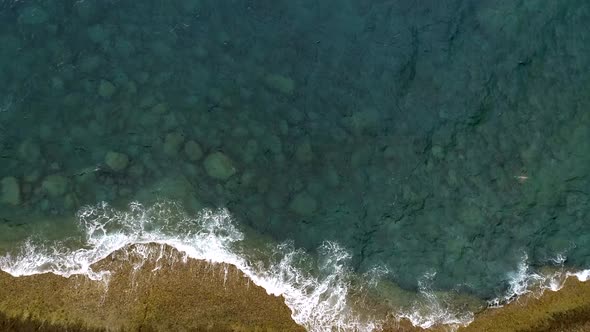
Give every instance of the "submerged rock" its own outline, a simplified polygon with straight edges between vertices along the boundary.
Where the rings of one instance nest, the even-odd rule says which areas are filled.
[[[151,111],[155,113],[156,114],[165,114],[169,112],[169,107],[167,103],[158,103],[151,108]],[[141,103],[143,104],[144,103],[149,105],[150,103],[155,101],[152,99],[148,99],[144,98]],[[151,97],[146,97],[149,98]]]
[[[35,25],[44,23],[48,20],[49,16],[46,11],[42,8],[38,6],[32,5],[34,6],[29,6],[24,8],[20,13],[18,17],[18,21],[20,24],[31,25]]]
[[[295,152],[295,156],[297,160],[301,163],[307,163],[312,161],[313,159],[313,153],[311,145],[308,141],[306,141],[298,146]]]
[[[129,163],[129,159],[127,155],[117,152],[111,151],[106,154],[105,159],[105,163],[108,167],[114,171],[119,172],[120,172],[126,169]]]
[[[181,1],[181,7],[187,12],[193,12],[199,8],[201,4],[201,0],[185,0]]]
[[[164,153],[170,156],[175,156],[178,152],[184,141],[184,136],[183,134],[178,132],[173,132],[175,133],[171,133],[167,134],[164,140],[164,144],[163,147]]]
[[[98,93],[101,97],[107,99],[111,98],[116,91],[116,88],[114,84],[106,80],[101,80],[100,85],[99,83]]]
[[[380,125],[381,121],[381,116],[378,110],[374,109],[364,109],[366,110],[355,111],[348,117],[344,119],[346,125],[357,135],[369,133],[374,133]]]
[[[85,21],[88,21],[94,19],[103,12],[99,9],[98,2],[101,0],[86,0],[82,1],[76,1],[73,6],[77,13],[79,18]]]
[[[42,188],[45,193],[52,197],[57,197],[62,195],[66,192],[68,185],[68,180],[66,177],[59,175],[49,175],[43,180],[42,184]]]
[[[67,210],[73,210],[77,208],[78,208],[79,204],[78,199],[76,195],[72,193],[68,194],[64,197],[64,208]]]
[[[444,148],[439,145],[435,145],[431,148],[431,152],[434,158],[439,159],[443,159],[445,155],[444,152]]]
[[[283,94],[288,95],[293,95],[295,88],[295,84],[294,80],[288,77],[280,75],[274,74],[268,74],[264,79],[266,86],[270,89]]]
[[[184,152],[189,160],[193,161],[197,161],[201,159],[203,157],[203,153],[202,149],[198,143],[192,140],[190,140],[185,143],[184,148]]]
[[[41,155],[41,152],[39,147],[36,143],[32,142],[29,138],[19,145],[18,152],[18,156],[23,160],[30,162],[35,162],[40,159]]]
[[[19,205],[21,202],[21,193],[20,186],[18,180],[14,177],[4,177],[0,182],[0,203],[12,205]]]
[[[89,39],[95,43],[99,44],[103,43],[107,40],[109,36],[108,32],[102,25],[98,24],[88,28],[87,32]]]
[[[309,216],[313,214],[316,210],[318,205],[316,199],[306,192],[302,192],[295,195],[291,201],[289,205],[289,209],[293,212],[302,216]]]
[[[205,169],[207,174],[211,177],[215,179],[222,180],[227,180],[238,171],[231,160],[231,159],[221,152],[214,152],[207,156],[203,163]]]

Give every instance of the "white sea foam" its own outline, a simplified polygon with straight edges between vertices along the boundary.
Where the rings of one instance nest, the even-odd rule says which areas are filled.
[[[568,277],[574,277],[583,282],[590,280],[590,269],[572,272],[565,269],[564,264],[567,260],[565,253],[559,253],[554,257],[546,260],[556,268],[548,272],[543,273],[533,270],[529,264],[527,254],[523,253],[522,258],[519,263],[516,270],[507,274],[508,280],[508,288],[505,294],[487,302],[489,308],[497,308],[516,300],[525,295],[541,296],[546,291],[560,291]],[[436,273],[428,273],[419,282],[419,292],[420,296],[415,302],[411,309],[400,313],[397,317],[409,319],[412,324],[426,329],[438,325],[446,325],[453,331],[462,326],[470,325],[474,318],[474,313],[452,310],[429,286]]]
[[[414,326],[418,326],[425,329],[439,325],[444,325],[448,326],[450,330],[456,330],[458,327],[467,325],[473,321],[473,313],[468,311],[458,311],[445,304],[441,298],[437,296],[430,286],[436,274],[435,271],[424,275],[419,282],[419,295],[411,309],[400,313],[397,317],[408,319]]]
[[[371,331],[379,326],[375,321],[360,318],[349,305],[349,293],[351,289],[349,265],[350,254],[334,242],[325,242],[319,249],[319,259],[313,268],[318,272],[313,274],[300,266],[302,261],[311,260],[304,251],[296,249],[289,243],[278,244],[273,250],[275,259],[270,262],[250,262],[239,246],[245,237],[234,224],[227,210],[212,211],[206,209],[193,218],[187,216],[175,203],[165,202],[146,208],[138,203],[132,203],[128,212],[117,211],[106,204],[82,209],[78,214],[80,228],[85,237],[83,245],[79,248],[68,249],[64,241],[50,244],[32,240],[27,241],[18,252],[0,258],[0,269],[16,276],[30,275],[49,272],[67,277],[77,274],[84,274],[95,280],[104,280],[108,278],[109,271],[93,271],[91,265],[113,252],[131,244],[154,243],[170,245],[191,258],[235,265],[256,284],[266,289],[269,294],[282,295],[291,311],[293,319],[310,331]]]
[[[130,204],[128,211],[118,211],[103,203],[97,206],[83,208],[78,214],[79,226],[84,238],[81,244],[73,248],[65,242],[48,243],[32,238],[25,242],[17,252],[0,257],[0,269],[15,276],[31,275],[49,272],[67,277],[78,274],[86,275],[92,279],[108,282],[109,271],[94,271],[90,265],[103,259],[113,252],[132,244],[156,243],[170,245],[191,258],[217,263],[233,264],[246,274],[254,283],[266,289],[269,294],[283,296],[287,305],[292,311],[293,319],[310,331],[373,331],[381,325],[380,320],[365,313],[361,316],[351,305],[350,295],[353,290],[351,283],[352,273],[349,267],[351,255],[335,242],[325,242],[319,249],[319,258],[314,260],[302,250],[287,242],[273,246],[271,262],[256,261],[243,252],[244,235],[235,225],[227,210],[204,210],[194,217],[187,216],[178,205],[170,202],[163,202],[147,208],[138,203]],[[452,310],[429,286],[434,274],[425,276],[419,284],[419,295],[412,308],[400,313],[396,317],[409,319],[415,326],[426,328],[441,324],[448,325],[451,329],[469,324],[473,319],[473,313]],[[489,302],[490,306],[500,306],[532,291],[559,290],[567,277],[574,276],[583,281],[590,280],[590,270],[567,272],[561,269],[549,275],[542,275],[531,270],[525,254],[517,270],[510,275],[509,290],[505,295]],[[382,267],[375,267],[364,276],[365,287],[375,287],[382,276],[391,273]],[[558,255],[553,262],[562,265],[565,261],[565,255]]]
[[[488,302],[489,307],[500,307],[513,301],[526,294],[532,295],[538,297],[542,295],[545,291],[559,291],[563,286],[568,277],[574,277],[583,282],[590,279],[590,270],[569,271],[564,268],[564,264],[567,259],[565,253],[559,253],[554,257],[547,260],[556,267],[552,271],[543,273],[533,270],[528,263],[528,255],[524,253],[516,271],[512,272],[508,274],[508,281],[509,287],[505,294]]]

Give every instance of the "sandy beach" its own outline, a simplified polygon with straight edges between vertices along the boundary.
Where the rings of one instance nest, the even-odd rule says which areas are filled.
[[[291,319],[289,309],[280,297],[270,295],[262,288],[253,284],[239,269],[227,264],[215,264],[188,258],[171,246],[154,244],[137,244],[117,251],[92,266],[93,271],[110,271],[110,276],[98,281],[82,275],[75,275],[68,278],[49,273],[30,276],[15,277],[0,271],[0,327],[5,331],[306,331]],[[590,327],[590,285],[570,276],[560,291],[547,291],[540,297],[524,296],[501,308],[487,309],[479,313],[471,324],[457,331],[469,331],[587,331]],[[385,332],[438,331],[450,331],[450,326],[439,326],[426,330],[412,326],[408,320],[394,320],[384,326]]]
[[[64,329],[69,326],[81,330],[104,329],[109,331],[305,331],[290,319],[290,312],[281,298],[268,295],[266,291],[250,282],[233,266],[189,260],[184,264],[182,255],[173,248],[165,246],[151,252],[150,258],[144,261],[137,251],[142,245],[129,247],[116,252],[94,265],[94,270],[107,270],[112,272],[108,285],[101,281],[94,281],[85,276],[74,276],[67,278],[52,274],[45,274],[15,278],[4,272],[0,272],[0,310],[6,317],[30,319],[29,323],[41,322],[35,330],[44,331],[45,325],[56,324]],[[30,327],[14,327],[16,331],[29,331]],[[167,258],[158,260],[159,254]]]

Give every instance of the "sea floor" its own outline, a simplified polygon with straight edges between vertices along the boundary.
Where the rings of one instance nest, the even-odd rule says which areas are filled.
[[[17,276],[43,273],[96,276],[90,266],[125,246],[153,242],[170,245],[196,259],[233,264],[270,293],[283,296],[296,322],[313,331],[331,325],[369,330],[380,323],[371,310],[408,318],[416,325],[466,324],[484,307],[502,305],[530,291],[553,287],[562,281],[556,272],[584,270],[590,266],[590,111],[590,5],[586,2],[461,0],[391,1],[322,0],[269,1],[149,0],[144,1],[0,0],[0,269]],[[353,307],[358,302],[371,305],[368,312]]]

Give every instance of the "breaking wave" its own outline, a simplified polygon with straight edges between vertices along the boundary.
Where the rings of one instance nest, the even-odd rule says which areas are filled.
[[[576,277],[579,281],[584,282],[590,280],[590,269],[585,270],[573,271],[568,270],[564,267],[567,257],[561,253],[548,261],[555,267],[551,271],[539,272],[532,269],[528,262],[528,255],[524,253],[516,271],[508,273],[508,289],[504,295],[488,301],[488,306],[492,308],[496,307],[500,307],[513,301],[524,295],[530,294],[537,297],[541,296],[546,290],[555,291],[560,291],[568,277]]]
[[[293,320],[310,331],[374,331],[381,326],[385,317],[382,312],[367,310],[360,311],[363,293],[367,288],[375,289],[383,277],[391,272],[385,267],[376,267],[363,276],[355,276],[350,266],[351,254],[335,242],[325,241],[318,250],[318,257],[313,257],[290,242],[276,244],[263,248],[254,248],[238,228],[227,210],[203,210],[195,216],[188,216],[180,206],[173,202],[161,202],[148,207],[138,203],[131,203],[127,211],[120,211],[104,203],[91,207],[82,208],[77,215],[80,238],[70,238],[50,243],[33,237],[29,239],[16,251],[0,257],[0,269],[15,276],[31,275],[49,272],[66,277],[74,275],[85,275],[94,280],[108,282],[109,271],[94,271],[91,266],[116,251],[130,245],[153,243],[169,245],[183,253],[186,257],[216,263],[226,263],[235,265],[257,285],[263,287],[270,294],[284,297],[286,305],[291,309]],[[473,319],[473,313],[463,310],[455,310],[438,294],[429,287],[436,273],[424,275],[419,285],[419,291],[412,305],[395,311],[395,317],[409,319],[413,325],[425,328],[443,324],[453,329],[469,324]],[[590,280],[590,270],[567,272],[563,267],[565,256],[560,255],[554,261],[562,267],[548,275],[531,271],[525,255],[517,270],[509,275],[509,290],[502,296],[488,302],[488,306],[497,307],[510,302],[522,295],[533,292],[540,294],[547,289],[558,291],[567,277],[575,276],[582,281]],[[354,282],[355,278],[360,278],[361,282]]]
[[[450,329],[456,329],[461,326],[465,326],[472,322],[474,317],[473,312],[462,310],[455,310],[450,306],[438,295],[430,288],[430,284],[436,273],[433,272],[425,274],[422,279],[418,282],[419,286],[419,291],[418,298],[409,309],[401,312],[397,317],[408,319],[413,325],[426,329],[439,325],[448,325]]]
[[[319,257],[315,259],[300,249],[296,249],[292,243],[282,243],[266,249],[268,259],[258,259],[248,252],[243,234],[235,225],[227,210],[204,210],[192,217],[183,212],[182,208],[171,202],[161,202],[147,208],[138,203],[131,203],[127,211],[119,211],[104,203],[94,207],[85,207],[78,212],[78,219],[82,238],[78,243],[73,239],[52,243],[29,239],[17,252],[0,257],[0,268],[16,277],[50,272],[65,277],[78,274],[83,274],[94,280],[108,280],[109,271],[94,271],[91,266],[115,251],[133,244],[152,243],[165,244],[175,248],[191,258],[217,263],[233,264],[243,272],[256,284],[266,289],[269,294],[283,296],[287,305],[292,311],[293,320],[310,331],[342,330],[371,331],[380,326],[373,318],[361,318],[351,307],[349,296],[352,289],[349,262],[351,255],[336,243],[327,241],[318,249]]]

